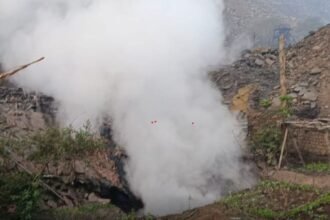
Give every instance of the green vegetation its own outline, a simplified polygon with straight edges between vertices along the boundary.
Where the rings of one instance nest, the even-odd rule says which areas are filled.
[[[32,215],[35,214],[39,207],[39,203],[41,198],[41,191],[40,191],[37,178],[34,178],[24,173],[18,172],[12,173],[0,172],[0,216],[6,219],[17,219],[28,220],[32,219]]]
[[[310,186],[298,185],[286,183],[269,181],[263,181],[254,189],[234,194],[228,197],[221,202],[230,208],[233,208],[239,210],[243,213],[247,214],[253,218],[278,219],[296,219],[302,216],[306,216],[318,219],[327,219],[326,213],[319,213],[323,205],[330,205],[330,193],[322,193]]]
[[[302,168],[298,169],[301,171],[313,173],[330,173],[330,163],[325,163],[320,162],[316,163],[313,163],[307,164]]]
[[[282,136],[281,130],[274,125],[270,126],[264,127],[257,132],[254,136],[252,142],[253,146],[252,150],[256,155],[256,157],[262,158],[266,160],[266,161],[269,165],[273,165],[276,163],[277,157],[280,151],[280,147]]]
[[[18,172],[15,166],[9,165],[14,163],[14,162],[9,152],[35,160],[39,162],[64,159],[67,155],[71,158],[85,155],[96,150],[106,148],[105,142],[92,133],[88,125],[78,131],[71,128],[59,129],[61,128],[50,128],[33,135],[20,138],[0,138],[0,217],[7,219],[33,219],[32,215],[40,211],[41,192],[39,185],[39,179],[31,176],[23,172]],[[85,211],[92,212],[94,207],[87,207]]]
[[[143,217],[138,217],[136,213],[134,212],[127,214],[122,213],[119,209],[114,206],[110,204],[102,204],[92,203],[90,204],[86,204],[78,207],[70,208],[59,208],[52,211],[51,215],[51,219],[59,220],[66,219],[87,219],[108,219],[129,220],[133,220],[140,219],[149,220],[156,219],[151,215],[147,215]]]
[[[100,219],[111,213],[112,211],[116,209],[110,204],[106,204],[90,203],[92,204],[87,204],[76,207],[70,208],[67,207],[63,208],[58,208],[52,211],[50,215],[51,215],[52,219],[58,220],[67,219]]]
[[[98,150],[106,148],[105,141],[97,136],[91,132],[90,126],[89,124],[78,130],[76,130],[70,127],[66,128],[49,128],[46,130],[19,139],[17,138],[0,138],[0,155],[5,155],[6,151],[5,148],[12,150],[25,156],[29,156],[29,159],[40,161],[58,160],[65,158],[67,155],[71,158],[87,155],[89,153]],[[25,154],[28,152],[28,155]]]
[[[32,159],[41,160],[48,160],[50,159],[55,160],[60,159],[68,155],[72,157],[85,155],[92,151],[105,148],[105,142],[101,139],[94,136],[90,131],[88,126],[77,131],[71,128],[60,129],[58,128],[51,128],[45,131],[39,133],[31,137],[30,141],[30,145],[35,147],[36,149],[35,153],[31,156]]]
[[[284,117],[289,117],[291,116],[293,112],[292,105],[293,97],[292,97],[288,95],[284,96],[281,96],[280,99],[281,102],[283,106],[284,105],[280,110],[280,114]]]
[[[133,213],[130,213],[125,216],[123,216],[121,220],[137,220],[138,218],[136,214],[137,213],[131,212]]]
[[[272,105],[272,101],[269,99],[264,99],[260,101],[260,106],[266,109],[267,109]]]

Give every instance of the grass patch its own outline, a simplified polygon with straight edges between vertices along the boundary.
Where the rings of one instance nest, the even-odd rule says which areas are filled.
[[[67,219],[122,219],[125,215],[111,204],[110,204],[89,203],[91,204],[87,204],[76,207],[70,208],[58,208],[54,210],[51,211],[50,215],[50,219],[58,220]]]
[[[46,130],[38,132],[20,139],[16,138],[4,137],[0,138],[0,156],[6,156],[6,148],[14,150],[15,152],[24,156],[28,156],[29,159],[40,161],[58,160],[67,157],[73,158],[77,157],[84,156],[96,150],[105,149],[106,147],[106,142],[91,131],[89,123],[79,130],[75,130],[71,127],[65,128],[49,128]]]
[[[293,184],[273,181],[264,181],[253,189],[234,194],[226,198],[220,202],[231,208],[238,210],[254,218],[273,219],[294,219],[302,215],[310,217],[323,216],[315,212],[315,210],[325,205],[330,205],[330,193],[323,194],[316,189],[310,186]]]
[[[70,128],[61,129],[57,128],[51,128],[45,131],[39,133],[31,137],[30,141],[32,146],[37,150],[32,154],[30,158],[36,160],[50,160],[48,159],[57,160],[63,158],[67,156],[73,157],[77,157],[87,155],[87,154],[96,150],[105,149],[106,147],[104,140],[98,137],[90,131],[89,127],[84,127],[84,128],[77,130]]]
[[[324,163],[318,162],[320,163],[314,163],[306,164],[303,168],[303,170],[308,172],[323,173],[330,173],[330,163]]]
[[[87,204],[71,208],[66,207],[64,208],[58,208],[52,212],[56,213],[54,214],[63,214],[67,215],[84,214],[95,214],[98,210],[103,209],[110,209],[114,207],[110,204],[105,204],[93,203],[89,203],[91,204]]]

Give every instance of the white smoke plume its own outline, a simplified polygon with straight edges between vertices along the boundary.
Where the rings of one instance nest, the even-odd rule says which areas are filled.
[[[115,141],[127,151],[129,159],[126,165],[127,176],[131,189],[142,198],[145,204],[145,212],[156,214],[173,213],[209,203],[214,201],[229,190],[248,186],[252,180],[247,173],[242,173],[241,150],[234,134],[240,131],[235,118],[223,104],[221,94],[212,86],[207,77],[207,72],[213,68],[219,66],[225,55],[223,46],[224,36],[222,18],[223,2],[217,0],[49,0],[0,0],[0,52],[1,62],[8,68],[44,55],[47,59],[15,77],[15,82],[27,89],[37,90],[55,97],[60,102],[60,112],[57,118],[63,123],[79,126],[87,120],[97,124],[100,117],[107,115],[112,117]]]

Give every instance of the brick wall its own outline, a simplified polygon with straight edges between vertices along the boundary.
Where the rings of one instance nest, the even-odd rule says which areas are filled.
[[[310,154],[315,156],[329,157],[330,159],[330,147],[329,143],[330,137],[330,131],[321,131],[312,129],[298,128],[290,128],[289,139],[288,145],[291,152],[296,150],[293,144],[293,138],[296,138],[298,147],[302,152],[303,154],[308,156]]]

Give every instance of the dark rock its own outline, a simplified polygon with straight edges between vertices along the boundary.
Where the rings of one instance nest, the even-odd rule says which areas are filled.
[[[134,194],[128,191],[126,192],[123,190],[113,186],[109,187],[108,185],[102,184],[101,183],[100,190],[100,197],[110,199],[112,204],[113,204],[120,208],[123,212],[128,213],[135,212],[143,208],[145,206],[144,205],[141,199],[137,198]]]
[[[316,106],[316,107],[312,109],[310,106],[299,106],[301,107],[296,107],[294,110],[294,114],[299,117],[302,118],[310,119],[314,119],[317,118],[320,113],[320,108]]]

